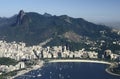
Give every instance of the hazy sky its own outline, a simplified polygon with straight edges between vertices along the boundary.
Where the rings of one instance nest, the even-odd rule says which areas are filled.
[[[61,15],[65,14],[70,16],[80,18],[84,18],[89,21],[96,22],[94,21],[100,22],[104,22],[102,21],[108,22],[106,21],[110,22],[113,21],[120,22],[120,0],[0,0],[0,15],[1,17],[6,16],[4,17],[9,17],[13,15],[18,13],[18,11],[22,9],[27,12],[37,12],[41,14],[43,14],[45,12],[49,13],[53,15]]]

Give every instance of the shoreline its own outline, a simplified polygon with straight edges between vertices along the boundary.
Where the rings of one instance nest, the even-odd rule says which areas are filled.
[[[10,79],[13,79],[17,77],[25,74],[33,70],[36,70],[44,66],[44,62],[43,61],[38,65],[32,65],[31,68],[27,68],[23,70],[17,72],[17,75],[11,77]]]
[[[114,73],[110,71],[109,72],[109,68],[106,68],[105,71],[110,74],[112,75],[119,76],[120,76],[119,74]]]
[[[54,60],[49,60],[48,63],[52,63],[63,62],[76,62],[89,63],[95,63],[102,64],[111,65],[111,63],[109,62],[96,60],[87,60],[73,59],[52,59]],[[19,76],[24,75],[24,74],[29,72],[33,70],[36,70],[44,66],[43,63],[44,65],[44,61],[38,65],[34,65],[30,68],[26,68],[25,70],[22,70],[16,73],[18,74],[10,78],[11,79],[13,79]],[[105,70],[105,71],[109,74],[117,76],[120,76],[119,74],[116,74],[109,71],[107,67]],[[45,61],[45,63],[46,63],[46,62]]]
[[[111,63],[109,62],[96,60],[85,60],[73,59],[74,60],[69,59],[63,60],[64,59],[60,59],[56,60],[50,60],[49,63],[64,62],[76,62],[89,63],[93,63],[104,64],[111,65]],[[107,69],[109,68],[106,68],[105,71],[109,74],[116,76],[120,76],[119,74],[112,73],[112,72]]]
[[[100,64],[98,63],[102,64],[106,64],[110,65],[112,63],[109,62],[96,60],[86,60],[74,59],[58,59],[56,60],[50,60],[49,63],[62,62],[77,62],[90,63],[97,63]]]

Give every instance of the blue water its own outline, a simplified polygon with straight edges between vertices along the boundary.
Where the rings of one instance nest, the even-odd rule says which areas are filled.
[[[91,63],[48,63],[43,67],[42,68],[42,69],[35,70],[28,73],[24,75],[20,76],[14,79],[120,79],[120,76],[115,76],[108,74],[105,70],[107,66],[108,68],[108,65],[101,64]]]

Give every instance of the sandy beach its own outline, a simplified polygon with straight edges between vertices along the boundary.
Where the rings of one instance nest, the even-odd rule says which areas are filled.
[[[87,60],[73,59],[57,59],[53,60],[49,60],[49,63],[64,62],[81,62],[85,63],[83,62],[88,63],[95,63],[104,64],[111,65],[111,63],[109,62],[96,60]],[[14,79],[14,78],[29,72],[33,70],[35,70],[44,66],[43,65],[44,62],[43,62],[38,65],[34,65],[30,68],[26,68],[25,70],[22,70],[17,73],[18,74],[14,76],[9,79]],[[110,74],[113,75],[120,76],[120,75],[116,74],[115,74],[111,72],[107,69],[105,71]]]
[[[111,63],[105,61],[93,60],[85,60],[73,59],[64,59],[66,60],[62,59],[58,59],[56,60],[50,60],[49,63],[60,62],[82,62],[91,63],[95,63],[106,64],[110,65]]]
[[[83,60],[75,59],[69,60],[71,59],[67,60],[57,59],[59,60],[50,60],[49,63],[62,62],[80,62],[93,63],[97,63],[110,65],[112,64],[109,62],[104,61],[92,60]],[[105,70],[105,71],[110,74],[112,75],[119,76],[120,76],[119,74],[116,74],[109,71],[107,67]]]

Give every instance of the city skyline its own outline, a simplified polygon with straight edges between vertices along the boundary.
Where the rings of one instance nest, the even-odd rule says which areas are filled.
[[[1,0],[0,3],[0,8],[1,12],[0,13],[0,17],[10,17],[18,13],[18,11],[22,9],[26,12],[36,12],[42,14],[46,13],[44,12],[50,13],[50,14],[59,16],[60,15],[66,15],[77,18],[83,18],[89,21],[94,22],[120,22],[120,15],[119,17],[120,11],[119,12],[120,4],[119,6],[120,1],[118,0],[59,0],[61,1],[57,0],[51,0],[53,1],[47,0],[35,0],[37,1],[29,0],[30,1],[26,0],[14,0],[10,1],[6,0]]]

